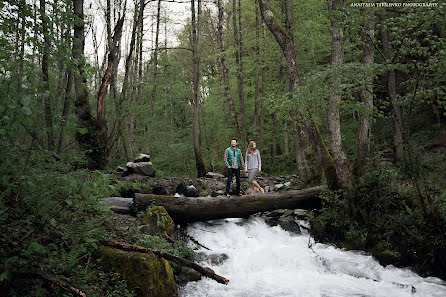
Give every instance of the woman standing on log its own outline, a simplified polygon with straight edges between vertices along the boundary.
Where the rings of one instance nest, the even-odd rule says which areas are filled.
[[[245,157],[246,162],[245,173],[248,173],[248,179],[250,183],[250,195],[253,196],[254,194],[254,187],[258,188],[259,190],[262,194],[264,193],[264,189],[260,187],[260,186],[255,180],[255,179],[257,172],[261,172],[261,160],[260,153],[257,149],[256,147],[256,143],[252,140],[249,144],[246,154],[246,159]]]

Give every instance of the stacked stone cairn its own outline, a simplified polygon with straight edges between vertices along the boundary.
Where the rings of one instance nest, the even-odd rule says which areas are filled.
[[[122,173],[121,176],[127,176],[133,174],[144,176],[155,177],[156,170],[153,166],[152,162],[150,162],[150,155],[141,153],[137,156],[133,162],[129,162],[126,164],[126,168],[120,167],[119,166],[117,171]]]

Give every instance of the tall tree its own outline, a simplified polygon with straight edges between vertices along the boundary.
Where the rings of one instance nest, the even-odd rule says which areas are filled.
[[[293,125],[293,129],[295,148],[296,164],[300,175],[304,180],[308,180],[312,178],[309,161],[307,160],[307,156],[304,150],[304,143],[305,143],[303,139],[304,135],[301,128],[296,121]],[[294,48],[295,43],[294,38],[294,20],[292,12],[293,11],[292,0],[284,0],[285,24],[286,28]],[[293,93],[294,89],[294,84],[293,80],[289,79],[288,92],[289,90],[289,99],[292,100]],[[285,152],[288,156],[288,144],[287,125],[287,121],[285,118]],[[297,122],[299,119],[296,118],[299,113],[295,111],[294,116]]]
[[[260,107],[259,130],[259,146],[262,150],[263,147],[264,139],[264,130],[265,108],[264,103],[266,96],[266,51],[267,47],[265,29],[265,25],[263,21],[262,22],[262,37],[263,45],[261,65],[261,94]]]
[[[194,150],[196,166],[198,177],[202,177],[206,175],[206,171],[204,163],[201,155],[200,140],[200,106],[201,102],[200,85],[200,54],[201,18],[201,0],[197,0],[198,4],[197,15],[197,21],[195,15],[195,0],[191,0],[192,25],[193,59],[193,67],[194,71],[193,84],[194,97],[193,102],[193,136]]]
[[[381,37],[383,53],[384,57],[389,68],[387,72],[387,86],[389,97],[390,97],[394,113],[393,115],[394,121],[394,160],[397,162],[402,162],[404,158],[403,135],[403,126],[402,107],[399,102],[397,90],[396,85],[396,75],[395,70],[392,66],[394,59],[393,47],[389,35],[388,29],[386,28],[387,24],[387,16],[384,10],[379,16],[381,23],[385,29],[381,30]]]
[[[153,76],[152,83],[151,102],[150,115],[148,123],[148,134],[149,136],[147,142],[148,143],[147,147],[147,151],[150,152],[150,144],[151,140],[150,138],[151,132],[151,127],[154,115],[155,104],[157,84],[158,66],[158,61],[159,39],[160,16],[161,1],[162,0],[158,0],[156,20],[155,44],[153,56]]]
[[[269,7],[269,0],[258,0],[259,5],[263,20],[275,38],[281,48],[284,57],[286,62],[289,78],[292,81],[295,88],[299,87],[301,83],[297,69],[295,53],[295,49],[291,39],[287,32],[279,23],[272,12]],[[302,119],[304,124],[305,130],[309,134],[309,138],[312,142],[312,146],[316,156],[319,156],[323,166],[326,179],[330,188],[336,188],[339,186],[333,160],[325,145],[325,143],[320,135],[318,126],[312,118],[304,118],[302,114],[298,111],[298,118]]]
[[[231,117],[234,133],[240,133],[240,129],[235,109],[233,100],[231,94],[229,80],[229,73],[228,68],[226,62],[225,48],[223,34],[223,17],[224,11],[222,3],[222,0],[217,0],[218,15],[217,34],[217,39],[220,51],[219,56],[220,65],[221,69],[221,76],[224,89],[224,94],[226,98],[228,104],[229,112]]]
[[[40,0],[41,29],[43,34],[43,44],[41,48],[42,52],[42,59],[41,63],[42,73],[42,78],[44,90],[43,99],[44,97],[44,110],[46,127],[48,150],[54,150],[55,146],[55,142],[53,132],[53,114],[51,104],[51,94],[50,90],[48,69],[49,67],[49,61],[50,39],[48,29],[48,22],[46,12],[46,0]]]
[[[73,84],[73,73],[71,69],[67,69],[66,74],[67,78],[65,87],[64,100],[62,111],[59,140],[58,145],[57,152],[59,153],[65,148],[67,135],[66,134],[66,127],[69,116],[71,112],[72,99],[71,96]]]
[[[362,36],[363,44],[363,53],[362,62],[367,71],[365,79],[364,89],[361,92],[361,100],[367,111],[359,117],[358,145],[357,146],[357,155],[354,166],[355,174],[360,177],[364,175],[364,163],[369,154],[370,150],[371,124],[370,113],[373,106],[373,75],[372,70],[374,62],[374,15],[372,10],[368,9],[364,11],[364,27]]]
[[[116,65],[118,45],[121,39],[121,35],[124,21],[124,15],[117,22],[112,40],[112,43],[109,49],[108,62],[107,68],[102,78],[97,97],[97,121],[100,128],[105,134],[107,130],[106,113],[106,109],[105,100],[107,92],[113,72],[113,70]]]
[[[105,167],[105,135],[102,134],[92,114],[88,99],[88,95],[86,79],[84,67],[85,67],[84,50],[85,39],[84,30],[84,23],[83,0],[73,0],[73,9],[75,17],[74,30],[74,35],[72,49],[72,54],[75,65],[76,63],[77,72],[75,76],[74,82],[76,98],[75,103],[76,111],[78,118],[78,130],[76,134],[76,138],[85,154],[87,158],[87,167],[95,169],[101,169]]]
[[[124,73],[124,77],[122,86],[121,93],[119,100],[116,105],[116,117],[113,126],[109,135],[109,140],[107,144],[107,155],[110,159],[111,155],[111,151],[115,143],[118,152],[120,148],[124,122],[122,116],[123,110],[123,103],[126,102],[129,89],[129,81],[130,77],[133,54],[135,46],[137,28],[140,21],[139,21],[143,16],[144,3],[140,3],[143,5],[135,5],[134,14],[131,37],[128,54],[125,60]],[[128,156],[127,148],[124,141],[123,142],[125,151]],[[123,14],[125,15],[125,11]]]
[[[246,120],[245,104],[244,99],[244,88],[243,65],[243,45],[242,32],[241,9],[241,5],[240,0],[238,0],[238,10],[237,7],[236,0],[233,0],[232,5],[233,21],[234,41],[236,49],[235,50],[235,58],[237,70],[237,82],[239,101],[240,116],[242,121],[242,135],[245,146],[247,143]],[[238,30],[237,27],[237,11],[238,13]]]
[[[340,105],[342,94],[340,89],[341,81],[340,67],[343,65],[343,59],[344,55],[343,42],[344,39],[343,30],[340,23],[340,18],[338,8],[339,3],[342,7],[346,1],[340,0],[328,0],[328,11],[334,14],[330,17],[332,41],[332,51],[331,55],[332,61],[332,68],[333,72],[332,79],[330,99],[327,118],[328,126],[328,132],[331,148],[331,152],[335,163],[336,173],[340,186],[348,192],[353,192],[354,188],[353,178],[349,163],[342,148],[342,143],[340,119]]]
[[[255,93],[254,104],[253,129],[252,133],[257,138],[257,128],[259,113],[259,104],[260,82],[260,45],[260,22],[259,9],[257,4],[257,0],[254,0],[255,4],[255,16],[256,40],[255,47],[256,57],[255,62],[256,60],[255,67]]]

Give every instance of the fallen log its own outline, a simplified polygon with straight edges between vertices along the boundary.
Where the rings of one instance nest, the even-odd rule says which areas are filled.
[[[145,194],[135,193],[134,206],[138,210],[144,210],[151,205],[156,205],[163,206],[176,223],[182,223],[227,218],[236,218],[247,217],[252,214],[265,211],[277,209],[294,209],[298,208],[307,209],[313,209],[320,205],[320,199],[316,196],[329,188],[326,186],[320,186],[301,190],[297,190],[275,193],[268,193],[251,196],[246,195],[226,197],[224,196],[212,197],[178,197],[161,195]]]
[[[213,279],[222,284],[228,285],[229,280],[221,276],[216,274],[211,268],[201,266],[193,262],[188,260],[171,254],[140,246],[127,244],[115,241],[107,241],[102,244],[107,246],[126,251],[130,251],[142,253],[147,253],[156,255],[165,259],[176,263],[180,265],[188,267],[193,269],[205,276]]]

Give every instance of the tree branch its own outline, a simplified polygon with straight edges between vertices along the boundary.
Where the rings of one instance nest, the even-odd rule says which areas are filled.
[[[109,247],[110,247],[126,251],[131,251],[140,253],[151,254],[161,257],[165,259],[176,263],[180,265],[188,267],[193,269],[205,276],[213,279],[222,284],[228,285],[229,280],[223,277],[218,275],[210,268],[201,266],[193,262],[183,258],[175,256],[171,254],[140,246],[135,245],[131,245],[115,241],[106,241],[102,243]]]

